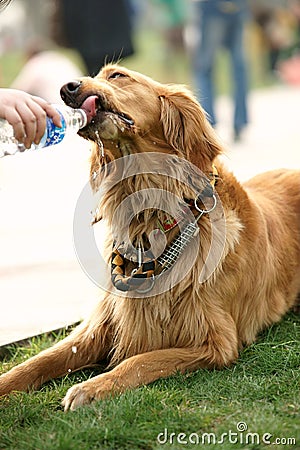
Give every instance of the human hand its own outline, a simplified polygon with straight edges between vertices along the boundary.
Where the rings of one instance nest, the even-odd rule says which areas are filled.
[[[30,148],[33,142],[38,145],[45,131],[46,125],[46,118],[47,116],[51,118],[56,126],[61,127],[62,125],[59,113],[54,107],[45,100],[39,97],[31,95],[23,91],[15,89],[10,89],[2,88],[0,91],[0,117],[7,120],[12,126],[14,130],[14,136],[19,142],[23,143],[26,148]]]

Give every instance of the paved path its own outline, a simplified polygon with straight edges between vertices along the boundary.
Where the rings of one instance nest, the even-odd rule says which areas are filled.
[[[255,91],[250,94],[249,102],[250,116],[250,124],[243,137],[242,142],[232,143],[230,139],[231,123],[231,105],[227,98],[221,98],[218,104],[218,114],[220,121],[218,132],[226,145],[226,154],[225,161],[230,169],[235,173],[240,180],[244,180],[258,173],[271,169],[283,167],[292,168],[300,168],[300,87],[277,86],[269,89]]]
[[[88,165],[89,152],[87,143],[76,136],[71,145],[59,144],[50,149],[7,157],[0,159],[0,345],[2,345],[76,322],[84,316],[97,299],[98,289],[89,279],[78,264],[73,246],[73,216],[76,203],[81,190],[87,182],[89,170]]]
[[[77,260],[73,246],[73,218],[75,206],[80,193],[88,179],[88,144],[76,136],[71,145],[64,143],[50,149],[0,159],[0,346],[51,330],[66,326],[79,320],[87,314],[99,298],[99,290],[83,272]],[[231,102],[226,98],[221,98],[218,103],[218,112],[220,124],[217,131],[227,147],[225,162],[241,181],[259,172],[278,167],[300,167],[300,88],[280,87],[253,92],[249,98],[251,123],[241,142],[233,144],[228,130],[231,130]]]

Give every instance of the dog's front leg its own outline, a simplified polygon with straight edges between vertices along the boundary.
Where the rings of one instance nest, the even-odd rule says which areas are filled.
[[[225,358],[219,354],[218,350],[213,354],[205,349],[175,348],[153,351],[128,358],[109,372],[95,377],[89,380],[76,385],[69,389],[63,402],[65,410],[73,410],[82,405],[88,404],[94,400],[101,399],[111,395],[117,394],[138,386],[148,384],[160,378],[167,377],[179,371],[183,373],[188,370],[195,370],[199,368],[207,368],[218,367],[229,364],[235,360],[237,356],[237,346]]]
[[[88,333],[88,325],[83,324],[78,327],[67,337],[50,348],[45,350],[12,369],[0,377],[0,396],[8,394],[13,391],[26,391],[40,387],[43,383],[53,378],[59,377],[71,372],[87,366],[93,365],[100,360],[105,358],[109,350],[107,338],[107,333],[103,326],[95,336],[93,333]]]

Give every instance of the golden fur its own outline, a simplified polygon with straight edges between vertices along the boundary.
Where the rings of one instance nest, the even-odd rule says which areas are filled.
[[[201,368],[221,368],[235,361],[242,346],[250,344],[263,328],[277,321],[295,304],[300,288],[300,170],[279,170],[259,175],[242,185],[217,161],[222,149],[200,106],[189,91],[181,86],[160,84],[145,76],[116,65],[106,65],[96,78],[83,77],[78,85],[67,84],[62,90],[64,101],[74,107],[80,107],[88,96],[98,96],[103,106],[89,126],[81,131],[82,136],[95,142],[91,159],[91,182],[94,189],[102,188],[100,214],[113,227],[114,239],[122,243],[125,217],[113,215],[119,205],[131,195],[144,189],[153,189],[152,204],[164,205],[164,192],[171,192],[179,199],[192,197],[192,186],[205,183],[194,173],[185,172],[193,165],[209,178],[213,163],[218,167],[218,181],[215,187],[221,208],[216,213],[216,221],[225,220],[225,236],[217,233],[213,236],[209,216],[199,220],[200,236],[196,257],[186,276],[176,284],[171,283],[167,291],[136,299],[110,292],[104,294],[93,314],[72,332],[67,338],[13,369],[0,377],[0,396],[15,390],[35,388],[50,379],[106,359],[110,360],[111,370],[70,388],[64,400],[65,409],[73,409],[81,405],[173,374]],[[129,235],[132,242],[140,242],[155,229],[162,211],[147,208],[131,220]],[[139,167],[139,159],[135,160],[136,166],[128,168],[137,172],[115,184],[110,182],[116,174],[108,169],[108,163],[119,160],[122,156],[143,154],[141,165],[151,167],[152,173],[145,173],[145,167]],[[214,246],[223,236],[224,242],[221,256],[212,274],[200,282],[210,245]],[[190,245],[173,270],[180,272],[188,264],[192,249]],[[153,159],[153,153],[165,154],[169,166],[163,167],[164,159]],[[177,180],[183,177],[190,178],[191,187]],[[104,159],[99,153],[100,138],[104,145]],[[169,243],[178,231],[173,230],[166,236]],[[125,113],[133,122],[124,121],[119,112]],[[155,166],[171,175],[161,175]],[[112,244],[112,236],[107,237],[108,246]],[[72,352],[72,346],[77,346],[77,353]],[[169,165],[173,154],[174,164]]]

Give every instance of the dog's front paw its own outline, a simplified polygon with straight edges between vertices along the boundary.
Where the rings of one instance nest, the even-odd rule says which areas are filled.
[[[99,400],[108,396],[113,393],[115,384],[106,374],[104,375],[100,375],[89,380],[76,385],[70,388],[67,393],[62,403],[65,411],[70,410],[74,410],[80,406],[90,404],[94,400]]]
[[[90,387],[86,385],[86,382],[84,382],[71,387],[68,391],[62,403],[65,411],[70,410],[74,410],[78,407],[86,404],[90,404],[93,400],[95,396],[93,391]]]

